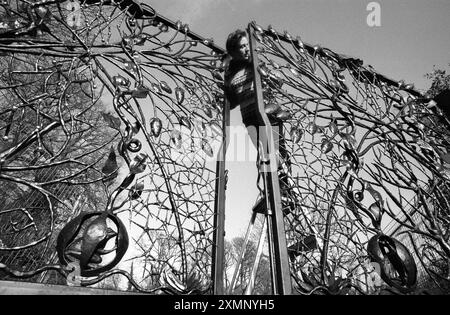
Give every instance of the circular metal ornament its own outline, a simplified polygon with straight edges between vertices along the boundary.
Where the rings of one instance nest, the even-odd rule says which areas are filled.
[[[78,216],[67,224],[59,233],[56,247],[60,264],[67,265],[72,262],[78,262],[80,266],[80,275],[84,277],[94,277],[113,268],[123,257],[127,250],[129,242],[125,226],[122,222],[116,215],[105,212],[94,212],[90,213],[83,213]],[[115,255],[104,264],[102,264],[102,256],[113,254]],[[111,250],[105,248],[109,240],[115,239],[114,246]],[[114,230],[106,225],[106,219],[111,220],[117,230]]]
[[[371,238],[368,243],[367,250],[371,260],[379,264],[381,278],[389,285],[397,289],[404,294],[412,291],[415,289],[417,280],[417,268],[413,258],[407,247],[397,240],[384,234],[378,234]]]
[[[140,151],[142,147],[142,143],[137,139],[134,138],[130,140],[127,145],[127,149],[131,152],[136,153]]]

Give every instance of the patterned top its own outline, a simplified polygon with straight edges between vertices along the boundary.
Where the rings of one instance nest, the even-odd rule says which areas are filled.
[[[253,70],[251,66],[251,63],[244,61],[235,62],[231,61],[225,75],[225,92],[230,104],[231,109],[240,106],[243,121],[246,126],[253,125],[262,125],[262,118],[259,113],[256,102],[253,74]]]

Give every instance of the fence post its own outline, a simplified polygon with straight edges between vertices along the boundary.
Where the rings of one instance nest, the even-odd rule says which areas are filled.
[[[212,268],[213,294],[218,295],[224,295],[224,269],[225,255],[224,250],[225,246],[224,242],[225,230],[225,201],[226,179],[225,161],[227,148],[229,139],[228,134],[228,129],[230,122],[230,109],[228,101],[225,98],[222,116],[223,116],[222,127],[222,143],[216,164],[216,174],[217,176],[215,186],[215,198],[214,221],[213,246],[212,251]]]

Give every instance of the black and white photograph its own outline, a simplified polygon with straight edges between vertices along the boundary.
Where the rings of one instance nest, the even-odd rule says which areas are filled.
[[[140,296],[171,312],[195,312],[248,311],[271,312],[292,307],[311,296],[370,295],[450,295],[450,1],[446,0],[51,0],[0,0],[0,295],[103,295]]]

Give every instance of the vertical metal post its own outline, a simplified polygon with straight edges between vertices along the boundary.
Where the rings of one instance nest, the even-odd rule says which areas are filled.
[[[247,32],[249,37],[250,49],[252,57],[254,80],[254,85],[258,109],[260,114],[263,119],[264,124],[259,131],[259,141],[262,146],[261,154],[262,154],[262,163],[269,162],[268,168],[264,169],[267,180],[266,189],[266,198],[269,198],[269,205],[268,214],[273,214],[268,217],[271,223],[273,239],[268,242],[273,242],[275,267],[276,273],[276,282],[273,289],[274,294],[287,295],[292,294],[292,289],[286,239],[281,201],[281,197],[277,170],[278,166],[273,136],[274,134],[271,124],[264,110],[264,104],[261,78],[258,69],[258,60],[256,50],[256,40],[253,34],[253,26],[249,23]]]
[[[218,295],[224,295],[224,270],[225,256],[224,249],[225,245],[224,241],[225,231],[225,201],[226,179],[225,164],[226,152],[228,144],[228,128],[230,124],[230,109],[229,102],[225,99],[222,115],[223,115],[222,128],[223,132],[222,137],[222,144],[217,158],[216,169],[215,198],[214,221],[213,246],[212,251],[212,271],[211,269],[213,284],[213,294]]]

